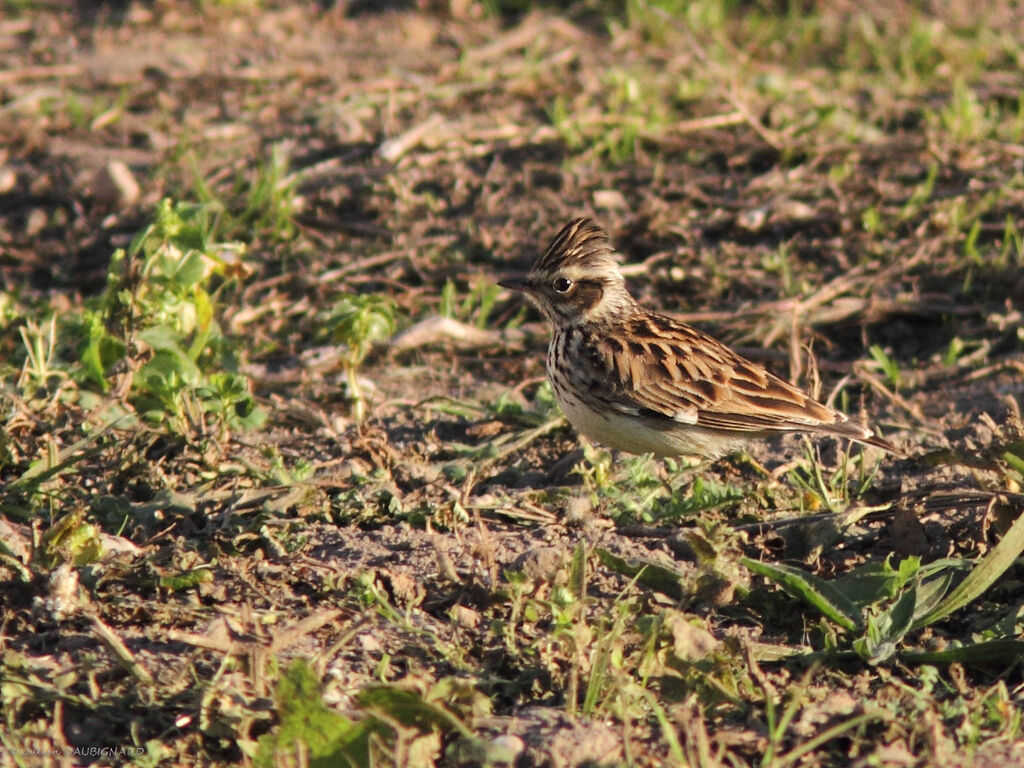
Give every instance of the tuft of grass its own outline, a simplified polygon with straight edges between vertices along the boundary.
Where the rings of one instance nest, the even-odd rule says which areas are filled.
[[[617,164],[625,162],[636,156],[646,136],[659,136],[671,121],[681,117],[672,106],[679,104],[673,92],[679,87],[651,69],[613,69],[605,75],[604,86],[598,94],[594,94],[594,101],[579,99],[577,103],[569,103],[562,97],[556,98],[548,111],[550,121],[568,147],[575,151],[583,151]]]
[[[669,460],[665,462],[669,477],[663,478],[659,470],[659,463],[650,456],[626,457],[618,470],[614,467],[611,453],[586,444],[584,448],[584,460],[573,469],[582,479],[595,504],[599,504],[610,517],[620,523],[635,521],[647,523],[669,523],[700,518],[702,514],[714,510],[727,510],[748,496],[748,490],[726,483],[720,483],[686,471],[692,468],[684,462]]]
[[[458,290],[455,282],[449,278],[442,289],[438,311],[439,315],[470,323],[481,329],[488,327],[488,320],[501,289],[492,279],[485,277],[478,277],[467,291],[460,302],[458,298]]]
[[[297,193],[298,176],[290,171],[291,164],[287,145],[281,141],[272,145],[260,164],[246,175],[239,174],[229,192],[218,193],[204,178],[193,156],[191,154],[192,182],[196,197],[211,211],[216,211],[220,219],[217,224],[218,229],[225,237],[252,239],[263,237],[276,242],[292,241],[297,233],[296,218],[302,207],[302,199]]]
[[[43,393],[59,392],[61,387],[70,381],[69,375],[57,361],[58,343],[57,318],[55,314],[41,322],[29,317],[19,329],[25,356],[16,384],[24,397],[30,400]]]
[[[803,441],[804,452],[803,461],[797,463],[786,475],[800,492],[799,503],[801,510],[812,511],[827,509],[837,513],[844,513],[853,501],[861,499],[868,491],[881,465],[877,461],[873,468],[869,468],[863,451],[842,453],[836,466],[830,469],[824,466],[811,440],[806,437]]]
[[[878,368],[895,390],[898,390],[902,383],[902,376],[898,362],[881,347],[878,345],[873,345],[868,349]]]

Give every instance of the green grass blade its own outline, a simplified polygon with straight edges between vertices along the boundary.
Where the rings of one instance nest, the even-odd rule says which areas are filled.
[[[769,579],[791,595],[805,601],[824,615],[848,631],[858,631],[863,625],[863,620],[860,610],[842,593],[830,583],[794,567],[760,562],[749,558],[743,558],[740,562],[750,570]]]
[[[918,589],[918,600],[915,610],[914,620],[931,613],[949,592],[956,575],[956,568],[951,567],[931,578],[922,582]],[[913,621],[910,628],[914,628]]]
[[[615,572],[634,578],[640,585],[677,599],[682,599],[687,593],[685,586],[687,579],[683,573],[674,571],[666,567],[651,561],[629,561],[614,554],[606,549],[598,547],[594,550],[602,565]]]
[[[642,690],[642,694],[650,707],[661,729],[662,735],[669,749],[669,753],[676,763],[684,766],[689,764],[686,758],[682,745],[679,740],[675,725],[657,699],[650,691]]]
[[[978,664],[1004,663],[1011,664],[1024,657],[1024,640],[1001,639],[976,643],[933,651],[903,651],[897,655],[901,662],[911,664],[936,664],[957,662],[961,663]]]
[[[571,562],[569,584],[574,598],[578,600],[583,600],[586,596],[586,567],[587,553],[584,545],[581,542],[576,548]]]
[[[796,764],[803,757],[823,745],[831,743],[847,732],[873,721],[887,719],[886,713],[881,710],[875,710],[854,716],[827,729],[795,748],[791,752],[779,757],[773,764],[779,768]]]

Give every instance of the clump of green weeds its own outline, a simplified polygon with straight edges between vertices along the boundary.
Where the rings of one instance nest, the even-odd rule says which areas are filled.
[[[93,527],[83,514],[96,490],[79,477],[90,461],[124,439],[112,440],[111,429],[136,429],[141,422],[187,442],[210,437],[224,439],[230,430],[257,427],[266,416],[254,401],[249,380],[239,372],[236,343],[223,333],[216,319],[222,291],[245,272],[241,244],[217,241],[209,212],[204,206],[162,201],[153,223],[135,237],[128,248],[113,253],[104,290],[75,314],[61,316],[47,308],[24,307],[10,299],[4,305],[13,311],[3,321],[19,327],[23,349],[20,370],[12,366],[0,370],[3,379],[16,373],[15,383],[0,390],[8,423],[15,422],[27,411],[43,415],[49,428],[34,445],[14,438],[0,441],[2,468],[13,470],[0,497],[0,512],[24,521],[43,515],[50,522],[32,564],[47,571],[59,562],[84,563],[98,558],[101,549]]]
[[[549,690],[571,716],[617,720],[626,732],[657,723],[667,750],[685,764],[677,728],[663,706],[665,701],[693,694],[704,706],[737,704],[742,700],[737,687],[743,673],[734,650],[718,642],[706,627],[706,622],[672,607],[659,607],[644,597],[644,586],[676,598],[696,591],[696,571],[678,572],[650,563],[627,563],[601,548],[591,553],[579,544],[568,562],[564,579],[558,577],[548,590],[540,588],[522,573],[505,573],[508,582],[506,616],[491,622],[491,631],[501,640],[510,665]],[[614,599],[588,594],[592,560],[628,578]]]
[[[266,414],[256,406],[248,379],[239,373],[236,343],[224,335],[217,321],[216,305],[221,291],[245,272],[241,259],[243,244],[216,240],[215,223],[207,206],[164,200],[158,206],[154,223],[138,234],[127,250],[119,249],[112,257],[105,294],[97,301],[90,303],[77,321],[79,380],[106,392],[111,389],[111,379],[145,421],[183,436],[207,433],[212,426],[222,435],[230,428],[250,428],[261,424]]]
[[[761,562],[745,558],[742,563],[752,571],[770,580],[791,595],[805,602],[825,618],[824,650],[850,652],[874,664],[882,663],[896,656],[903,662],[924,661],[976,661],[1019,658],[1024,648],[1014,625],[1008,634],[999,631],[999,621],[990,621],[990,630],[941,651],[900,650],[910,632],[930,626],[975,601],[1009,569],[1024,550],[1024,518],[1022,514],[991,551],[975,563],[953,558],[924,563],[917,557],[907,557],[894,565],[889,561],[865,564],[830,582],[794,566]],[[963,578],[957,578],[961,571],[968,571]]]

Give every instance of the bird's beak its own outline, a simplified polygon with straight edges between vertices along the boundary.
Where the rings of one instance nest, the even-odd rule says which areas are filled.
[[[498,281],[499,286],[513,290],[526,293],[530,293],[532,289],[531,284],[525,276],[512,276]]]

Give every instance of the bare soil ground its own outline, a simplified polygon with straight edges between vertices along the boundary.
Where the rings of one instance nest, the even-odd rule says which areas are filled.
[[[715,26],[710,2],[672,17],[645,3],[586,3],[500,17],[468,2],[442,8],[161,2],[117,4],[4,3],[0,27],[0,277],[3,281],[2,585],[0,765],[231,765],[265,761],[275,737],[279,764],[530,765],[1023,765],[1020,557],[981,600],[894,640],[895,655],[853,643],[890,626],[848,630],[741,566],[740,559],[793,565],[831,582],[866,564],[981,562],[1023,512],[1024,431],[1018,402],[1024,391],[1024,252],[1017,229],[1024,220],[1024,47],[1011,32],[1024,22],[1015,4],[994,4],[966,19],[955,8],[805,9],[816,25],[750,7],[774,22],[758,28],[740,13]],[[678,314],[874,425],[909,452],[906,458],[790,440],[753,444],[748,455],[686,470],[581,447],[543,387],[544,324],[494,280],[525,267],[564,222],[587,213],[609,228],[633,290],[646,305]],[[267,418],[257,429],[177,428],[109,417],[131,411],[123,391],[84,385],[72,340],[54,340],[42,387],[28,388],[29,338],[46,339],[44,317],[70,318],[106,288],[111,255],[151,222],[161,198],[208,201],[220,218],[219,238],[245,242],[243,266],[215,297],[218,323]],[[354,422],[341,345],[327,331],[338,299],[375,294],[393,303],[397,334],[376,344],[358,371],[369,401],[366,421]],[[291,700],[280,684],[294,658],[308,659],[324,703],[370,734],[297,749],[284,736]],[[51,547],[57,530],[84,531],[102,544],[89,558],[74,543]],[[981,658],[941,653],[987,640],[1010,643]],[[894,607],[880,597],[867,612],[892,624]]]

